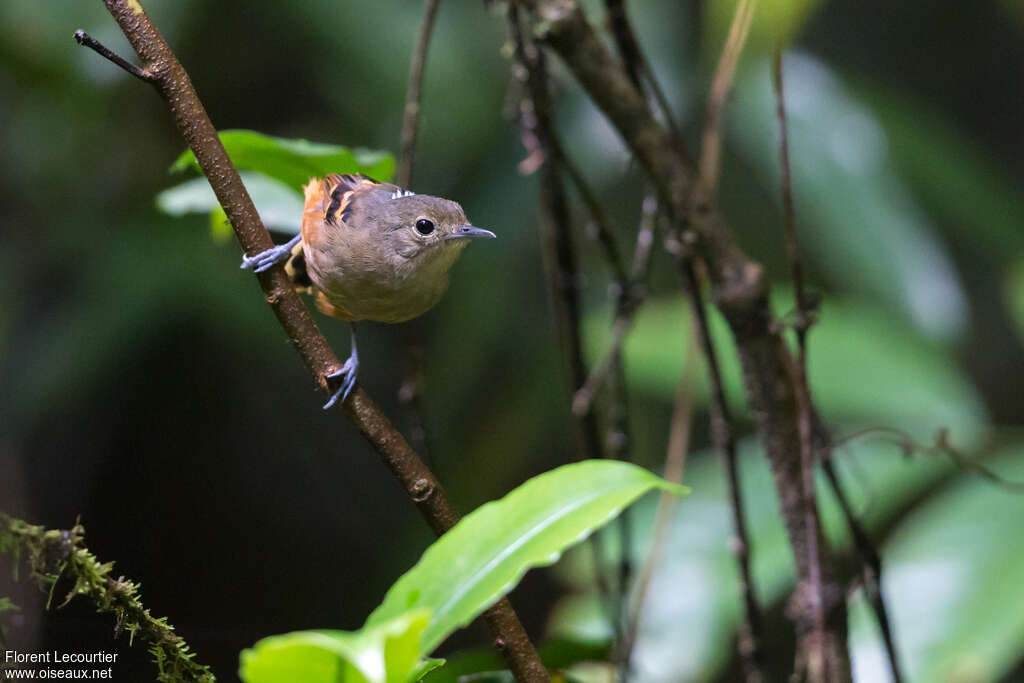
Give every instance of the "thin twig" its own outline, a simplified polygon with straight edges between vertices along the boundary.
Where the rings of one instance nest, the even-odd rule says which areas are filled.
[[[576,165],[566,152],[558,136],[552,134],[549,141],[551,152],[555,162],[565,173],[573,184],[591,218],[595,233],[614,281],[618,283],[626,282],[627,276],[622,264],[612,221],[597,199],[596,195],[586,181]]]
[[[166,618],[156,618],[142,605],[138,584],[121,577],[116,579],[112,577],[113,563],[100,563],[84,544],[84,529],[79,523],[67,530],[49,530],[0,513],[0,552],[13,558],[16,576],[21,552],[26,553],[31,574],[43,591],[52,595],[59,581],[69,582],[71,587],[61,606],[65,605],[78,595],[84,596],[94,604],[98,612],[113,614],[115,636],[127,631],[132,641],[137,636],[148,645],[160,673],[159,680],[205,683],[212,683],[215,679],[208,667],[197,662],[184,639],[176,633]]]
[[[677,235],[676,251],[677,263],[682,274],[696,325],[698,339],[706,361],[711,388],[710,418],[712,442],[726,472],[727,488],[736,536],[732,547],[739,568],[741,593],[745,616],[738,631],[737,646],[747,682],[752,683],[764,679],[764,664],[762,618],[754,590],[750,566],[750,542],[742,493],[732,419],[729,411],[716,350],[711,339],[706,310],[696,269],[683,235]],[[739,56],[746,39],[753,13],[754,1],[741,0],[735,11],[728,37],[718,64],[709,94],[699,163],[700,175],[697,192],[703,194],[699,201],[706,202],[712,198],[717,184],[721,142],[721,117],[726,96],[731,86]]]
[[[800,365],[806,368],[806,333],[812,321],[812,313],[806,292],[795,220],[795,210],[793,197],[788,139],[788,129],[785,105],[781,47],[776,46],[773,58],[773,79],[776,96],[776,113],[779,127],[781,182],[781,188],[787,256],[789,261],[797,311],[795,328],[798,344]]]
[[[272,247],[273,243],[222,144],[186,72],[137,0],[103,0],[152,77],[150,82],[164,99],[185,139],[210,183],[246,254],[253,255]],[[339,409],[353,423],[399,480],[432,529],[440,536],[460,519],[436,478],[362,387],[357,384],[347,399],[338,403]],[[281,267],[276,266],[258,275],[257,279],[268,304],[320,389],[330,393],[328,375],[340,368],[341,364],[314,323],[307,309]],[[542,682],[550,679],[535,650],[507,599],[503,599],[485,613],[496,647],[518,681]]]
[[[610,345],[604,356],[594,367],[584,383],[574,394],[572,405],[573,412],[579,416],[588,412],[597,393],[618,358],[622,353],[622,348],[640,305],[646,296],[646,281],[652,250],[658,205],[656,199],[649,197],[644,200],[640,225],[638,230],[630,278],[616,281],[616,296],[615,317],[612,322]]]
[[[721,121],[725,100],[732,86],[736,68],[750,29],[756,6],[756,0],[740,0],[735,9],[726,41],[718,62],[709,91],[702,137],[702,144],[700,162],[700,177],[706,191],[712,197],[718,180],[721,154]]]
[[[892,435],[892,439],[881,439],[882,441],[897,446],[906,457],[919,452],[928,455],[945,454],[958,469],[974,472],[991,483],[1015,493],[1024,493],[1024,482],[1006,479],[985,466],[959,452],[949,441],[948,431],[944,428],[937,431],[934,444],[927,445],[914,440],[908,433],[895,427],[882,426],[865,428],[837,438],[834,443],[837,447],[858,439],[875,434]]]
[[[835,470],[834,461],[830,458],[823,458],[822,463],[823,469],[840,506],[854,542],[854,546],[861,563],[861,579],[867,599],[875,614],[881,633],[892,677],[894,683],[901,683],[903,678],[899,664],[895,641],[887,608],[883,597],[881,580],[882,576],[881,558],[870,537],[859,521],[851,506]]]
[[[578,414],[589,411],[594,397],[610,370],[609,404],[613,416],[626,401],[624,358],[622,347],[631,328],[633,319],[646,294],[646,281],[658,201],[649,193],[644,199],[631,276],[628,280],[620,274],[615,279],[615,317],[612,327],[612,345],[606,357],[591,374],[584,385],[578,388],[573,401],[573,410]],[[606,0],[608,22],[625,71],[633,87],[640,92],[644,92],[644,77],[654,101],[658,105],[675,143],[680,139],[673,115],[663,91],[644,57],[629,20],[623,0]],[[631,569],[632,546],[627,517],[623,517],[620,577],[624,615],[627,623],[623,627],[623,638],[619,648],[619,673],[621,683],[627,683],[631,675],[630,663],[633,637],[629,633],[632,619],[627,602]]]
[[[578,386],[585,378],[578,285],[580,280],[570,226],[569,207],[558,167],[550,162],[540,167],[544,174],[540,186],[542,213],[547,230],[543,251],[549,281],[555,300],[570,386]],[[536,149],[528,147],[528,153],[550,161],[553,135],[543,53],[530,43],[520,26],[516,2],[509,6],[509,22],[516,49],[516,58],[524,67],[525,87],[521,104],[521,124],[524,131],[524,145],[535,145]],[[582,416],[582,439],[587,457],[593,458],[601,456],[596,421],[592,415]]]
[[[561,169],[554,161],[555,137],[551,115],[544,55],[528,38],[521,26],[517,3],[513,2],[508,8],[508,18],[516,59],[522,68],[514,71],[524,84],[520,105],[521,136],[529,156],[542,173],[539,191],[544,234],[542,254],[549,286],[553,297],[560,342],[569,386],[573,388],[581,385],[587,375],[583,355],[578,284],[580,280],[570,226],[569,206],[560,174]],[[611,587],[604,573],[603,536],[596,534],[590,537],[597,586],[608,607],[617,642],[621,642],[620,600],[613,600]],[[584,457],[595,460],[604,456],[599,437],[597,416],[591,411],[573,418],[578,446]]]
[[[401,156],[396,175],[396,182],[400,187],[407,188],[411,186],[416,144],[418,134],[422,84],[427,55],[440,0],[426,0],[423,19],[417,42],[411,57],[401,133]]]
[[[153,82],[154,78],[153,74],[134,65],[117,55],[93,38],[83,30],[77,29],[74,35],[76,41],[80,44],[93,50],[125,71],[145,82]]]
[[[624,646],[627,640],[626,631],[629,618],[629,589],[633,576],[633,528],[631,511],[625,508],[616,519],[616,527],[619,536],[617,586],[614,615],[617,642],[613,652],[613,660],[618,662],[620,670],[620,683],[628,683],[628,660]],[[632,443],[629,420],[628,402],[624,361],[621,353],[615,357],[609,383],[607,415],[606,447],[608,458],[630,462]]]
[[[440,0],[426,0],[421,28],[411,57],[401,133],[401,153],[396,175],[396,184],[400,187],[411,188],[419,126],[422,85],[428,52]],[[410,321],[399,325],[403,350],[403,379],[398,392],[399,402],[406,408],[410,438],[415,449],[429,463],[431,450],[429,436],[424,418],[422,398],[424,390],[424,352],[419,321]]]
[[[615,44],[623,63],[623,67],[633,86],[642,92],[645,82],[651,98],[662,115],[662,119],[675,141],[681,140],[668,100],[649,63],[645,58],[628,17],[625,6],[625,0],[606,0],[605,4],[608,16],[608,21]]]
[[[425,462],[430,463],[432,450],[430,434],[426,427],[424,416],[423,396],[425,383],[424,372],[424,351],[419,320],[411,320],[398,325],[402,349],[402,380],[398,392],[399,402],[404,409],[407,430],[413,448]]]
[[[735,539],[731,546],[739,568],[741,596],[745,611],[745,619],[739,630],[738,649],[744,669],[745,678],[750,683],[764,679],[763,620],[754,589],[750,564],[751,544],[741,486],[738,457],[733,429],[733,422],[725,394],[724,383],[716,350],[711,338],[707,312],[701,291],[700,282],[692,259],[685,258],[685,254],[679,254],[677,262],[683,276],[696,327],[697,337],[706,363],[711,390],[710,413],[711,439],[715,450],[724,465],[727,479],[727,488],[735,533]]]
[[[670,482],[681,483],[688,452],[692,425],[694,372],[697,360],[696,345],[691,341],[686,347],[684,367],[675,395],[667,448],[663,478]],[[623,649],[624,666],[629,669],[652,576],[660,565],[669,539],[670,523],[677,500],[672,495],[661,495],[655,515],[653,538],[651,548],[637,578],[633,595],[633,602],[626,628]],[[691,336],[697,335],[694,328]]]

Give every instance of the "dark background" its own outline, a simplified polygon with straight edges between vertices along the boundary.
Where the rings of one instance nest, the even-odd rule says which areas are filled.
[[[156,211],[153,195],[179,181],[165,172],[184,144],[155,92],[74,43],[73,30],[83,28],[127,58],[131,52],[100,2],[5,0],[0,18],[0,510],[38,524],[65,528],[81,517],[90,549],[141,585],[145,605],[170,621],[223,680],[233,680],[239,651],[264,636],[302,628],[356,628],[431,540],[430,532],[385,468],[350,425],[328,413],[239,259],[238,247],[212,239],[205,217],[171,218]],[[784,283],[773,115],[754,96],[769,87],[763,58],[780,31],[793,43],[794,179],[811,280],[816,289],[872,316],[873,328],[851,324],[836,333],[853,353],[820,365],[816,382],[862,393],[825,412],[838,431],[885,424],[908,429],[926,443],[940,426],[950,428],[954,442],[1008,477],[1024,478],[1021,434],[1024,319],[1024,95],[1024,4],[915,1],[905,2],[762,2],[730,105],[720,204],[745,247]],[[474,223],[498,232],[500,240],[470,247],[454,270],[449,294],[419,322],[426,349],[425,421],[432,440],[431,464],[459,508],[465,512],[574,457],[559,350],[540,257],[535,178],[516,173],[523,152],[510,108],[504,19],[474,2],[445,2],[441,7],[427,73],[414,190],[459,200]],[[216,126],[397,151],[407,66],[422,7],[413,2],[151,2],[145,5],[189,72]],[[940,454],[904,461],[896,448],[873,445],[857,467],[913,483],[898,492],[859,483],[866,512],[887,511],[874,527],[893,569],[891,594],[908,669],[917,680],[985,680],[1012,677],[1024,648],[1024,599],[1010,553],[1024,519],[1020,498],[954,469]],[[694,150],[730,3],[635,2],[630,14]],[[660,335],[660,313],[679,310],[679,285],[666,256],[657,253],[651,280],[655,306],[629,355],[634,458],[659,471],[674,385],[684,354],[676,337]],[[118,651],[120,680],[150,680],[154,674],[142,648],[112,637],[112,621],[83,601],[43,614],[44,595],[2,569],[0,587],[22,610],[0,617],[11,648]],[[644,183],[617,139],[554,60],[559,123],[567,142],[621,226],[635,224]],[[689,588],[676,626],[696,629],[691,663],[666,660],[646,673],[650,680],[728,677],[736,603],[730,575]],[[369,324],[361,327],[361,382],[399,424],[400,338],[393,327]],[[702,523],[699,478],[719,482],[708,446],[700,391],[693,438],[694,506],[680,505],[681,526],[716,530],[724,522],[719,483],[705,486],[714,523]],[[542,637],[554,600],[581,581],[570,570],[533,572],[512,596],[532,634]],[[607,313],[607,277],[594,244],[582,238],[588,339],[596,358]],[[777,607],[789,577],[784,544],[775,533],[763,541],[762,598]],[[899,591],[901,571],[923,557],[954,572],[926,594]],[[941,515],[966,496],[982,507],[958,537]],[[872,681],[877,650],[867,629],[857,678]],[[345,325],[317,317],[339,354],[348,352]],[[929,640],[915,630],[915,618],[950,627]],[[482,644],[482,632],[470,628],[445,649]],[[728,524],[709,541],[719,555],[728,547]]]

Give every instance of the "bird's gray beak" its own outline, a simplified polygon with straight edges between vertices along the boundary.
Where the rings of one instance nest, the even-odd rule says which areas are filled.
[[[460,239],[487,238],[496,238],[496,234],[488,230],[469,225],[460,227],[454,232],[447,236],[446,240]]]

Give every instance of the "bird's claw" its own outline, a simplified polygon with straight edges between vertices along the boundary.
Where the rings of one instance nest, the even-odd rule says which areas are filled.
[[[340,369],[325,376],[329,379],[343,378],[341,385],[328,401],[323,407],[324,411],[335,405],[339,401],[344,402],[353,388],[357,379],[358,363],[357,357],[353,355],[344,364]]]
[[[240,268],[243,269],[252,269],[256,273],[260,273],[265,271],[277,264],[285,261],[290,258],[292,249],[302,236],[297,236],[287,243],[270,248],[253,256],[244,256]]]

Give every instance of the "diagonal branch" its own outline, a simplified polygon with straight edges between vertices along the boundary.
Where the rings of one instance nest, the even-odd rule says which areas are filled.
[[[798,584],[791,612],[797,632],[799,665],[811,681],[844,681],[850,678],[842,591],[833,578],[832,560],[824,550],[814,491],[802,476],[801,435],[798,428],[801,400],[792,357],[774,322],[768,303],[768,287],[763,266],[742,253],[720,213],[696,190],[699,176],[694,164],[659,122],[620,64],[610,55],[574,0],[521,0],[537,17],[535,26],[544,41],[561,56],[565,64],[618,131],[650,179],[675,226],[691,234],[694,252],[707,264],[713,299],[724,315],[737,344],[747,398],[773,472],[786,528],[796,561]]]
[[[163,98],[225,212],[245,253],[252,256],[274,245],[221,142],[186,72],[137,0],[104,0],[105,4],[143,63],[144,71],[152,75],[150,82]],[[353,423],[399,480],[432,529],[440,536],[460,519],[438,481],[368,394],[357,384],[347,400],[339,403],[339,410]],[[318,329],[282,267],[278,266],[256,276],[267,302],[319,388],[328,392],[328,374],[340,368],[341,364]],[[500,653],[518,681],[548,681],[548,675],[507,599],[503,599],[484,614]]]

